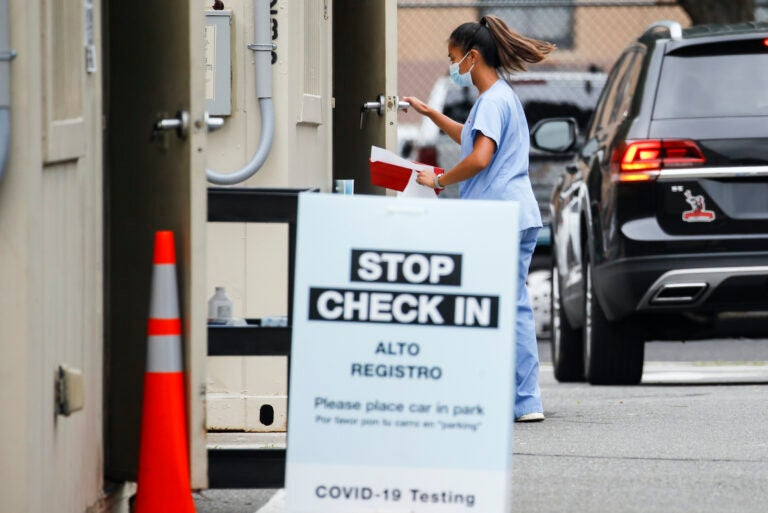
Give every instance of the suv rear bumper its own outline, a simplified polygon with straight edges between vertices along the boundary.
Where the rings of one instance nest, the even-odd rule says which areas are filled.
[[[625,259],[594,267],[594,290],[606,315],[611,320],[619,320],[635,312],[710,312],[714,313],[726,311],[768,311],[768,252],[736,254],[672,255]]]

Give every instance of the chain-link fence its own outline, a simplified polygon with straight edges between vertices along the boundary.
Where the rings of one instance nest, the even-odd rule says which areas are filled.
[[[439,77],[446,75],[448,70],[447,39],[454,28],[466,21],[476,21],[486,14],[493,14],[502,18],[513,29],[525,35],[557,43],[557,49],[545,62],[530,66],[530,71],[545,70],[575,71],[608,70],[625,46],[639,35],[653,22],[660,20],[676,20],[684,27],[690,25],[689,16],[672,0],[615,0],[607,1],[545,0],[478,0],[474,1],[452,0],[430,0],[402,1],[398,1],[398,91],[401,96],[414,96],[427,100]],[[768,3],[758,0],[756,10],[757,19],[768,19]],[[411,112],[401,117],[400,122],[405,125],[419,123],[418,114]]]

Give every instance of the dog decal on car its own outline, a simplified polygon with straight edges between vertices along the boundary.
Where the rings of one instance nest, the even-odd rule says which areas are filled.
[[[682,212],[682,220],[685,222],[711,222],[715,220],[716,216],[714,211],[706,209],[705,198],[701,195],[693,195],[690,190],[685,190],[684,194],[686,202],[691,206],[691,210]]]

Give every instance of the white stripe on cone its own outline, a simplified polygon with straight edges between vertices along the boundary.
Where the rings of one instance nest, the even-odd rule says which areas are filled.
[[[152,279],[152,287],[150,305],[150,318],[161,319],[174,319],[179,318],[179,308],[178,293],[176,281],[176,268],[175,264],[154,264]]]
[[[168,335],[160,336],[157,335],[148,337],[148,350],[146,372],[183,372],[183,365],[181,351],[181,337],[178,335]]]

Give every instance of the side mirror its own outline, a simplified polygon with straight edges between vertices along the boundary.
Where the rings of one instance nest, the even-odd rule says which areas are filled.
[[[548,152],[562,154],[571,152],[576,146],[578,135],[578,130],[575,118],[548,118],[540,121],[535,125],[531,131],[531,144],[536,149]]]

